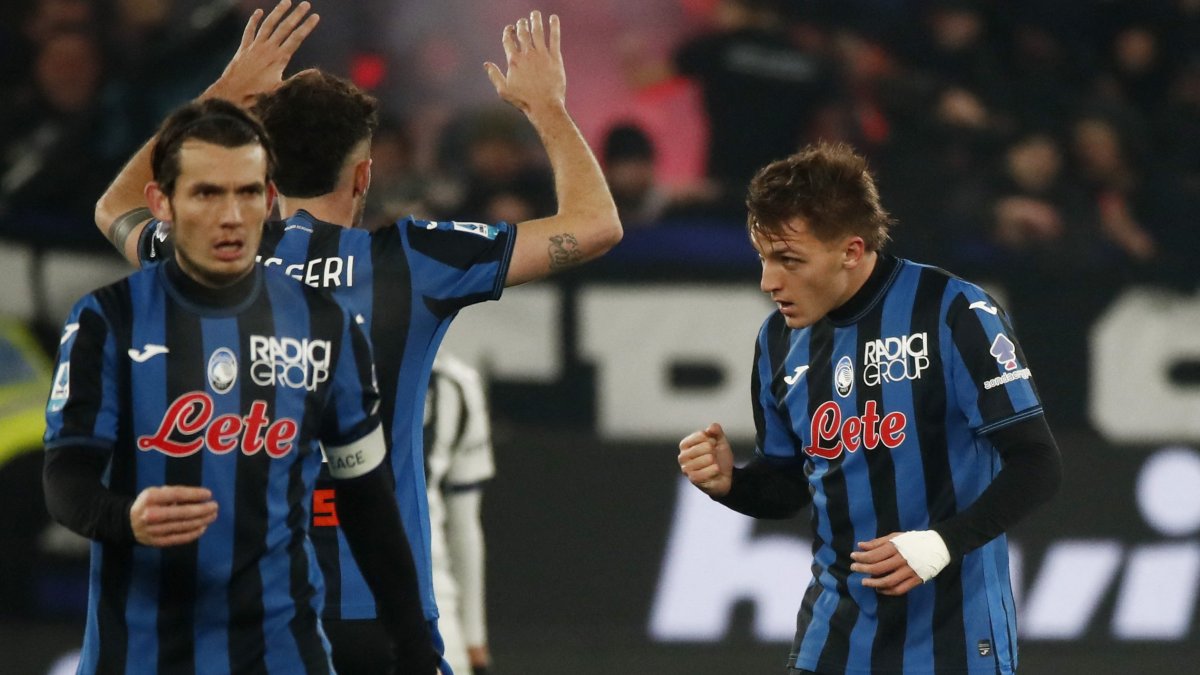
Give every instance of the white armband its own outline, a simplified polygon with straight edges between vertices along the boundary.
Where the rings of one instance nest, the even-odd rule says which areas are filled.
[[[343,446],[325,446],[325,455],[331,476],[335,479],[346,479],[359,477],[367,473],[382,463],[386,455],[386,448],[381,425],[377,425],[375,429],[356,441]]]
[[[891,540],[900,554],[919,577],[925,582],[937,575],[950,561],[950,557],[947,547],[939,534],[931,530],[924,531],[909,531],[899,535]]]

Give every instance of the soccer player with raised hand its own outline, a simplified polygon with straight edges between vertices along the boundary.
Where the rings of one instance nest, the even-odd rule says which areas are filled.
[[[390,447],[388,461],[405,530],[413,546],[425,615],[437,640],[437,608],[433,590],[430,533],[422,438],[423,406],[434,355],[454,316],[469,305],[499,298],[505,287],[538,279],[598,257],[617,244],[623,232],[606,180],[588,145],[568,113],[559,19],[535,12],[502,29],[505,64],[484,66],[499,95],[523,112],[541,138],[554,173],[557,213],[518,223],[430,221],[407,217],[371,233],[359,228],[371,179],[371,143],[378,119],[378,101],[348,81],[316,70],[304,70],[278,84],[272,80],[277,71],[254,64],[279,62],[272,56],[287,52],[292,43],[274,34],[305,30],[309,23],[288,18],[265,21],[206,95],[216,92],[242,101],[228,90],[261,88],[253,107],[276,146],[280,221],[267,223],[258,254],[261,263],[310,285],[328,289],[372,338],[381,396],[380,413]],[[319,480],[313,506],[313,537],[327,586],[324,622],[333,647],[335,666],[343,672],[376,672],[387,667],[392,657],[374,599],[340,531],[341,490],[323,474]],[[146,178],[145,158],[134,157],[97,205],[97,226],[111,233],[110,240],[136,265],[171,257],[173,238],[163,223],[135,210],[144,205],[133,185]],[[259,79],[233,76],[246,71],[265,74]]]

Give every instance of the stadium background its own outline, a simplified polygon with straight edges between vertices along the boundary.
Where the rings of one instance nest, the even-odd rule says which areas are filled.
[[[887,205],[897,211],[896,250],[987,284],[1013,313],[1064,455],[1066,479],[1060,496],[1013,533],[1024,674],[1182,672],[1200,660],[1200,302],[1194,263],[1197,243],[1200,4],[1192,1],[1022,3],[859,0],[795,4],[791,33],[808,48],[840,54],[842,67],[859,62],[835,45],[867,44],[902,85],[941,73],[914,48],[936,11],[965,11],[985,18],[997,53],[1012,53],[1022,26],[1043,29],[1072,59],[1069,108],[1051,127],[1070,149],[1072,123],[1099,110],[1120,125],[1142,190],[1129,198],[1140,225],[1158,246],[1149,258],[1128,247],[1088,248],[1113,234],[1099,221],[1064,241],[1005,242],[991,216],[1004,194],[977,187],[1005,183],[995,167],[1032,124],[999,122],[965,145],[927,144],[908,151],[928,164],[894,162],[910,117],[938,117],[936,104],[912,86],[878,106],[892,136],[846,136],[869,140]],[[769,306],[757,291],[757,264],[737,222],[686,208],[672,220],[628,227],[626,240],[608,258],[551,281],[507,291],[504,301],[463,313],[447,339],[453,349],[478,364],[489,378],[499,474],[485,496],[491,639],[499,673],[779,673],[808,567],[807,522],[756,523],[727,514],[683,487],[673,458],[679,435],[710,420],[721,420],[751,450],[747,395],[752,335]],[[4,117],[0,239],[0,507],[0,673],[41,673],[80,639],[85,565],[76,543],[48,528],[38,508],[38,427],[58,325],[77,296],[126,272],[86,217],[51,192],[21,193],[17,162],[41,119]],[[417,166],[444,152],[430,137],[494,97],[478,64],[498,57],[498,28],[533,6],[514,1],[316,3],[323,24],[293,62],[347,74],[378,92],[389,114],[408,125]],[[679,190],[702,178],[705,126],[696,86],[675,78],[646,84],[630,74],[629,63],[662,60],[687,36],[707,30],[712,1],[556,0],[538,6],[563,15],[570,108],[596,149],[614,123],[635,119],[657,146],[657,184]],[[145,123],[210,82],[231,52],[244,8],[228,2],[162,2],[161,39],[194,47],[154,70],[106,53],[101,101],[137,100],[122,124],[101,126],[110,145],[75,152],[118,157],[146,134]],[[25,1],[3,11],[0,60],[12,110],[34,61],[20,50],[28,7],[84,0]],[[1159,89],[1134,87],[1108,49],[1133,27],[1159,38]],[[86,203],[96,198],[74,174],[46,177]],[[1010,66],[974,77],[1012,80],[1017,91],[1037,80]],[[1085,167],[1068,159],[1066,173],[1084,181]],[[947,213],[975,199],[986,207]],[[101,179],[111,167],[96,161]]]

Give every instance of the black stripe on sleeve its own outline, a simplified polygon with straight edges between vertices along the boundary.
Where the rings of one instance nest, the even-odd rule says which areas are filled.
[[[93,438],[97,416],[103,404],[103,369],[105,344],[109,336],[108,323],[97,312],[89,308],[82,311],[78,317],[79,329],[74,339],[69,359],[69,396],[62,410],[62,427],[59,437],[63,439],[75,437]]]
[[[918,416],[916,430],[921,449],[929,522],[933,524],[953,516],[958,511],[945,429],[948,397],[955,393],[947,392],[943,378],[923,377],[913,383],[914,407]],[[933,614],[934,663],[938,671],[954,672],[967,670],[961,570],[961,559],[951,561],[935,578],[935,596]],[[926,269],[922,271],[915,294],[912,331],[927,331],[932,344],[941,345],[942,327],[939,322],[942,304],[950,278],[943,273]],[[949,368],[948,355],[938,352],[941,368]]]
[[[947,326],[951,333],[955,347],[967,369],[967,375],[973,379],[977,388],[979,409],[984,425],[1011,417],[1015,411],[1006,387],[996,387],[990,390],[985,387],[985,381],[1000,374],[996,358],[990,354],[991,346],[978,312],[969,308],[969,301],[965,295],[959,294],[951,302],[946,319]],[[1010,328],[1006,326],[1006,333],[1011,341],[1016,342]],[[1027,364],[1017,346],[1021,364]]]
[[[404,221],[395,228],[405,227],[408,240],[413,251],[445,265],[465,270],[484,263],[504,261],[509,245],[509,238],[514,233],[500,234],[494,239],[468,232],[442,230],[441,228],[429,229],[415,222]]]

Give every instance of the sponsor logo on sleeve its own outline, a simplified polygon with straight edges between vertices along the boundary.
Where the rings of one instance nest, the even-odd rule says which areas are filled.
[[[1006,372],[997,377],[989,379],[984,382],[984,388],[988,390],[1019,380],[1028,380],[1031,376],[1030,368],[1018,368],[1015,345],[1005,334],[1001,333],[996,336],[991,346],[990,353],[999,364],[1003,366]]]
[[[1016,351],[1015,344],[1002,333],[998,333],[990,348],[990,354],[995,357],[997,362],[1002,365],[1006,371],[1013,371],[1017,369]]]
[[[498,232],[498,228],[494,226],[481,223],[452,221],[453,230],[474,234],[489,239],[495,239]]]

